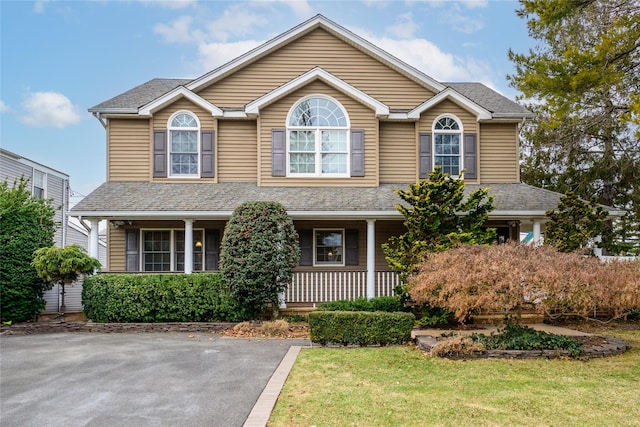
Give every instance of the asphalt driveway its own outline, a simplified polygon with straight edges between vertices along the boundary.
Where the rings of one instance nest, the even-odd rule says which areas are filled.
[[[122,333],[114,334],[68,333],[60,334],[17,336],[1,336],[0,341],[0,423],[3,427],[52,426],[189,426],[242,426],[265,386],[291,345],[309,345],[307,340],[243,339],[227,338],[208,333]]]

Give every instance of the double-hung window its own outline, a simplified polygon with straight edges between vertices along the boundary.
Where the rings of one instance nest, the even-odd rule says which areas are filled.
[[[142,230],[142,259],[143,271],[184,271],[185,245],[185,235],[184,230],[175,229],[177,230]],[[204,229],[193,230],[193,271],[203,271],[204,237]]]
[[[180,111],[172,116],[169,120],[169,171],[171,177],[195,177],[199,176],[199,165],[198,161],[199,157],[199,132],[200,126],[196,116],[188,112]]]
[[[434,165],[441,166],[443,172],[447,173],[453,176],[458,176],[462,168],[461,156],[462,150],[461,144],[462,136],[462,128],[459,122],[455,118],[448,116],[443,116],[434,123],[433,131],[434,137]]]
[[[344,229],[314,229],[314,265],[318,266],[322,265],[345,266],[344,253]]]
[[[46,184],[46,175],[44,172],[34,169],[33,172],[33,189],[32,193],[35,198],[44,199],[46,196],[45,192]]]
[[[287,122],[287,167],[289,176],[333,176],[340,177],[349,175],[349,122],[347,114],[341,105],[336,101],[327,97],[318,95],[305,98],[296,104],[290,112]]]

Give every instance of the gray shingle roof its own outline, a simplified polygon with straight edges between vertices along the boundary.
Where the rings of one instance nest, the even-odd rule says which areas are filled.
[[[461,94],[490,111],[496,116],[503,115],[511,115],[515,114],[526,115],[532,114],[527,109],[513,101],[493,90],[481,83],[475,82],[450,82],[444,84],[452,88]]]
[[[89,109],[90,112],[97,111],[101,112],[105,110],[136,110],[140,107],[147,104],[157,98],[174,89],[179,86],[189,83],[192,79],[167,79],[157,78],[151,80],[125,92],[99,104]]]
[[[71,210],[71,214],[104,216],[133,215],[137,214],[165,216],[171,213],[197,213],[201,216],[209,212],[213,215],[228,213],[245,201],[278,201],[290,212],[326,212],[328,216],[346,212],[376,212],[386,216],[398,215],[395,207],[400,201],[394,189],[407,189],[409,184],[384,184],[377,187],[259,187],[254,183],[173,183],[112,181],[103,184],[80,202]],[[519,183],[504,184],[467,185],[464,190],[468,193],[480,187],[488,187],[490,194],[495,196],[495,207],[494,216],[515,216],[517,212],[542,215],[545,211],[557,207],[561,194]]]

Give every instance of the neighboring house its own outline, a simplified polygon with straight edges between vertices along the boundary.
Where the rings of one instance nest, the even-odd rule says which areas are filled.
[[[56,208],[54,220],[57,225],[54,241],[55,245],[61,247],[76,244],[88,250],[88,228],[82,227],[80,222],[76,219],[68,216],[70,191],[68,175],[47,166],[6,150],[0,148],[0,180],[8,180],[10,185],[16,180],[23,177],[29,180],[29,188],[33,196],[52,200],[52,206]],[[65,304],[67,312],[82,311],[81,297],[82,281],[78,281],[70,286],[65,286]],[[58,312],[60,307],[60,289],[58,284],[44,294],[46,302],[45,312]],[[102,241],[99,245],[100,249],[97,257],[105,267],[106,263],[106,243]]]
[[[326,300],[391,294],[397,279],[388,266],[380,246],[392,236],[403,233],[403,218],[394,207],[401,201],[394,191],[426,177],[436,164],[455,176],[463,170],[467,191],[487,186],[496,203],[488,225],[497,228],[500,239],[518,239],[520,231],[532,231],[538,240],[547,209],[555,208],[562,195],[520,183],[518,128],[532,113],[480,83],[443,83],[431,78],[320,14],[230,62],[196,79],[154,79],[89,109],[107,130],[107,182],[81,201],[70,213],[90,221],[94,234],[99,220],[108,220],[108,263],[110,272],[217,271],[220,242],[226,221],[241,202],[263,200],[283,203],[300,235],[301,259],[285,297],[287,304],[314,304]]]

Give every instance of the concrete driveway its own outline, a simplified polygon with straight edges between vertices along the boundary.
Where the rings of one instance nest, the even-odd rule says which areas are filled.
[[[22,336],[1,336],[0,341],[0,423],[3,427],[52,426],[74,427],[79,426],[242,426],[268,381],[291,345],[310,345],[306,340],[237,339],[206,333],[130,333],[104,334],[78,333]]]

